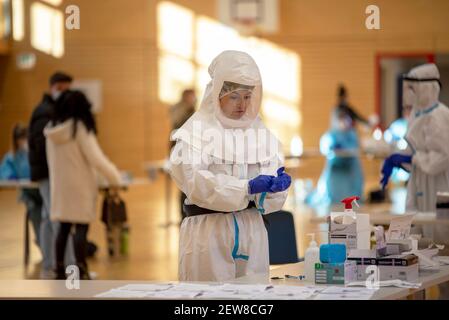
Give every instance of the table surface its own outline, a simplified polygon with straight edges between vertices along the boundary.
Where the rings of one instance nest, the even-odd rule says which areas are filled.
[[[417,225],[434,224],[438,223],[439,224],[449,225],[449,219],[437,218],[436,212],[421,212],[414,215],[412,223]],[[390,225],[391,219],[403,216],[403,214],[395,214],[387,212],[374,212],[370,214],[370,223],[376,225]],[[327,221],[328,215],[322,216],[313,215],[310,220],[310,222],[315,223],[326,223]]]
[[[4,188],[5,189],[28,188],[38,188],[38,184],[37,182],[33,182],[29,180],[23,179],[25,180],[0,180],[0,189]],[[129,186],[142,185],[148,184],[151,182],[147,180],[149,179],[144,178],[136,177],[138,178],[133,178],[129,180],[124,180],[120,186],[121,188],[125,188]],[[106,184],[100,182],[99,187],[100,188],[105,188],[110,187]]]
[[[81,281],[79,290],[74,289],[70,290],[66,288],[65,281],[61,280],[0,280],[0,299],[89,299],[100,293],[129,284],[162,283],[153,281],[107,280],[101,280]],[[449,281],[449,266],[442,266],[439,271],[430,271],[420,272],[420,278],[416,281],[422,283],[422,286],[418,289],[396,288],[392,287],[378,289],[371,299],[400,299],[424,289]],[[268,280],[266,276],[256,275],[252,275],[236,279],[233,283],[239,283],[254,284],[258,283],[265,284],[271,283],[277,285],[295,285],[299,286],[312,285],[311,283],[294,279],[282,280]],[[304,265],[302,261],[301,263],[290,264],[272,268],[270,272],[270,277],[284,277],[285,274],[295,275],[302,274]]]

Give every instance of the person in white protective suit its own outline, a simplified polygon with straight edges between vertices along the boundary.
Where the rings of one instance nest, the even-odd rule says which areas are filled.
[[[264,224],[263,215],[278,211],[282,208],[287,196],[287,190],[291,182],[290,176],[283,172],[283,158],[278,141],[264,125],[258,115],[262,96],[262,82],[258,67],[253,59],[247,53],[236,51],[224,51],[214,59],[209,67],[211,80],[207,86],[199,109],[172,137],[176,144],[172,151],[168,170],[177,185],[187,196],[183,208],[187,217],[182,223],[180,231],[179,252],[179,281],[224,281],[251,274],[269,274],[269,259],[267,231]]]
[[[404,94],[403,101],[404,107],[412,106],[412,111],[409,122],[409,126],[405,139],[408,143],[408,148],[404,154],[394,154],[385,160],[383,171],[384,176],[382,183],[386,185],[392,167],[402,167],[410,169],[410,178],[407,188],[407,199],[406,210],[413,212],[436,212],[436,192],[449,192],[449,108],[439,101],[439,96],[441,85],[439,72],[435,64],[430,63],[413,68],[403,79],[404,86],[403,90]],[[424,236],[432,239],[436,242],[444,242],[449,243],[449,234],[446,226],[423,226]]]

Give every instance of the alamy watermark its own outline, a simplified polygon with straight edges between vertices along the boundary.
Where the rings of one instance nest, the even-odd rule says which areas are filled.
[[[365,21],[365,25],[368,30],[379,30],[380,28],[380,10],[378,6],[376,5],[370,5],[366,7],[365,12],[368,16]]]
[[[65,8],[65,12],[67,16],[65,22],[65,26],[67,30],[79,30],[81,22],[80,17],[80,8],[76,5],[70,5]]]
[[[279,141],[272,135],[268,129],[264,128],[231,129],[205,128],[201,121],[192,121],[192,130],[178,129],[174,137],[178,142],[170,156],[170,163],[177,165],[181,164],[198,165],[203,163],[216,164],[245,163],[260,163],[270,159],[274,159],[279,153],[280,148]]]
[[[65,283],[66,288],[69,290],[79,290],[80,288],[80,271],[78,266],[74,265],[70,265],[66,268],[65,272],[67,276]]]

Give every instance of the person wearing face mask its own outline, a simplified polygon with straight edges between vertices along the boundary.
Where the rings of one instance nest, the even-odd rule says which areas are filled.
[[[409,147],[402,153],[396,153],[387,158],[383,164],[381,185],[384,189],[387,185],[393,168],[400,167],[410,171],[410,177],[407,188],[406,210],[414,212],[436,212],[436,192],[449,192],[449,108],[439,101],[439,96],[441,85],[439,72],[436,64],[430,63],[413,68],[408,74],[403,77],[404,107],[412,108],[407,132],[405,138]],[[432,238],[436,242],[449,243],[448,230],[442,226],[423,226],[424,237]]]
[[[439,94],[441,86],[439,78],[439,72],[435,64],[424,64],[413,69],[403,78],[404,94],[403,102],[405,107],[411,106],[412,110],[409,120],[409,124],[405,139],[408,144],[408,149],[402,153],[393,154],[385,160],[382,170],[382,178],[381,183],[384,189],[387,185],[393,168],[402,167],[410,170],[411,176],[408,184],[407,203],[407,210],[422,211],[436,211],[436,192],[441,191],[449,191],[449,144],[449,109],[439,101]]]
[[[359,157],[359,143],[357,133],[353,126],[351,117],[344,111],[335,108],[331,117],[331,129],[322,136],[320,140],[320,150],[322,154],[326,156],[326,165],[318,181],[316,190],[311,193],[306,199],[306,203],[312,206],[326,206],[339,203],[343,199],[350,196],[358,196],[363,199],[364,178]]]
[[[45,138],[43,132],[45,127],[51,119],[52,112],[55,103],[64,91],[69,89],[73,80],[72,76],[62,72],[56,72],[49,78],[49,92],[45,93],[40,104],[33,111],[29,125],[29,134],[28,138],[29,152],[29,159],[31,174],[31,180],[39,183],[39,189],[43,202],[42,210],[41,233],[40,239],[43,258],[42,267],[40,274],[41,279],[51,279],[55,276],[53,271],[55,256],[54,249],[55,238],[59,224],[50,221],[50,190]],[[75,261],[72,238],[68,243],[67,258],[68,264]]]
[[[13,130],[12,139],[12,150],[5,155],[0,165],[0,180],[26,180],[30,179],[30,168],[28,160],[27,128],[21,124],[16,124]],[[41,221],[42,199],[38,190],[30,188],[22,188],[20,191],[20,195],[19,200],[25,204],[28,216],[32,224],[35,236],[36,244],[40,248],[40,225]]]
[[[262,82],[259,70],[254,60],[246,53],[238,51],[224,51],[214,59],[209,67],[211,80],[207,86],[199,109],[171,138],[177,142],[170,156],[169,171],[176,184],[187,197],[184,203],[184,210],[187,216],[183,221],[180,229],[179,252],[179,281],[225,281],[251,274],[265,274],[268,278],[269,268],[268,239],[263,216],[281,209],[286,199],[291,179],[282,166],[283,158],[279,142],[265,126],[258,115],[261,102]]]
[[[336,107],[337,111],[350,117],[353,126],[355,126],[356,122],[358,122],[367,127],[370,127],[374,124],[372,124],[365,118],[358,113],[354,108],[354,107],[349,104],[348,99],[348,95],[346,87],[342,84],[341,83],[338,87],[337,93],[338,101]]]

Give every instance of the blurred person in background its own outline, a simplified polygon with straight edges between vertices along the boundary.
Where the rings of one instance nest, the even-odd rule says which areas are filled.
[[[197,99],[194,89],[187,89],[182,92],[181,99],[178,103],[170,107],[169,111],[172,129],[172,134],[178,129],[193,115],[195,111],[195,107]],[[186,196],[182,191],[180,197],[180,204],[181,222],[185,217],[183,210],[183,206]],[[176,142],[171,140],[170,149],[172,149]]]
[[[373,125],[367,119],[362,116],[355,110],[353,106],[350,105],[348,98],[348,93],[346,88],[343,84],[339,84],[337,91],[337,104],[335,108],[337,112],[338,112],[347,116],[351,119],[353,127],[358,122],[362,124],[366,127],[370,127]]]
[[[412,107],[412,112],[409,121],[408,129],[405,138],[408,144],[408,148],[402,152],[393,154],[385,160],[381,172],[383,176],[381,182],[383,189],[387,186],[394,168],[401,168],[410,171],[410,178],[407,187],[407,199],[406,207],[408,211],[417,212],[436,212],[437,192],[449,192],[449,109],[439,99],[441,87],[439,70],[435,64],[425,64],[414,68],[404,77],[403,102],[405,107]],[[425,226],[424,231],[424,236],[432,239],[438,243],[449,243],[447,226],[436,226]]]
[[[5,155],[0,165],[0,180],[30,180],[30,168],[28,158],[27,128],[24,125],[18,124],[13,128],[12,139],[12,150]],[[38,189],[30,188],[21,188],[20,193],[19,200],[25,204],[28,218],[31,220],[35,236],[36,244],[40,249],[40,226],[41,222],[42,200]]]
[[[41,102],[34,110],[29,125],[29,134],[28,138],[29,152],[29,159],[31,174],[31,180],[38,183],[40,194],[43,200],[41,221],[40,234],[40,242],[43,259],[40,275],[41,279],[51,279],[55,277],[53,272],[55,256],[54,247],[58,224],[50,222],[50,191],[48,167],[46,153],[46,143],[43,131],[50,120],[55,101],[59,98],[62,93],[70,88],[73,78],[69,75],[63,72],[56,72],[49,78],[49,92],[44,94]],[[69,264],[75,262],[72,238],[68,243],[67,257],[66,258]]]
[[[87,236],[89,224],[96,219],[96,201],[98,189],[97,171],[110,183],[111,187],[119,186],[121,182],[121,175],[113,163],[109,161],[102,151],[96,138],[97,132],[96,123],[91,110],[91,105],[82,92],[68,90],[58,99],[54,107],[51,120],[44,130],[46,141],[46,147],[49,169],[51,199],[50,212],[51,220],[61,222],[56,240],[56,279],[65,279],[65,273],[64,256],[69,233],[74,229],[74,243],[76,262],[79,269],[80,279],[90,279],[86,258],[87,252]]]
[[[364,178],[359,157],[359,140],[351,118],[348,113],[337,108],[333,112],[331,116],[331,129],[323,135],[320,140],[320,150],[322,154],[326,156],[326,164],[317,184],[317,189],[306,198],[306,203],[312,206],[330,205],[339,203],[343,199],[350,196],[358,196],[363,200],[363,194]]]

